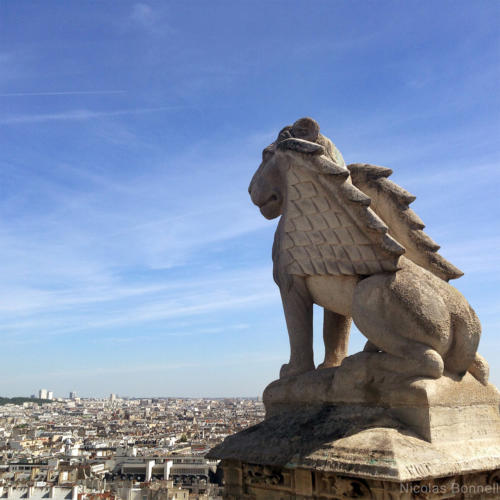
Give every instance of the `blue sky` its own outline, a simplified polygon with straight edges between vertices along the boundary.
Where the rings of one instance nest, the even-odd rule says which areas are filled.
[[[500,3],[496,1],[312,1],[129,2],[125,1],[39,2],[0,1],[0,295],[0,395],[29,395],[43,386],[61,397],[73,389],[82,395],[230,396],[260,394],[288,358],[288,341],[277,287],[272,283],[270,254],[275,222],[266,221],[248,199],[247,186],[265,147],[282,127],[305,115],[317,118],[323,132],[337,144],[347,162],[368,162],[393,168],[393,179],[418,197],[413,207],[427,224],[427,231],[442,247],[441,253],[467,274],[454,283],[478,312],[484,327],[480,350],[491,363],[492,381],[500,386],[499,146]],[[362,335],[353,333],[351,353],[363,347]],[[316,360],[321,361],[321,331],[317,320]]]

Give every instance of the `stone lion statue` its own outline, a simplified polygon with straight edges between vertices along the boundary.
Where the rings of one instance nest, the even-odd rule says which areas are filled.
[[[318,124],[312,118],[304,118],[281,130],[276,141],[263,150],[262,161],[249,186],[250,197],[267,219],[281,217],[275,235],[273,249],[274,279],[280,289],[291,348],[290,361],[281,367],[280,378],[314,370],[313,345],[313,303],[324,307],[323,334],[326,358],[319,368],[338,366],[346,356],[351,320],[368,339],[364,349],[375,354],[377,368],[407,377],[439,378],[445,372],[451,376],[463,377],[467,371],[485,385],[488,379],[488,364],[476,353],[481,333],[480,322],[465,298],[447,282],[464,274],[436,252],[440,247],[422,231],[424,223],[408,206],[416,198],[387,178],[393,173],[387,168],[364,164],[346,165],[340,153],[332,142],[320,133]]]

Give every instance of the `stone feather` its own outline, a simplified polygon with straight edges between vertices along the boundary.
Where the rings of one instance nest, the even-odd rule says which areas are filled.
[[[370,207],[388,226],[390,235],[406,248],[405,256],[420,266],[446,281],[461,277],[464,273],[436,252],[441,247],[431,239],[428,235],[423,232],[425,225],[415,212],[408,207],[415,200],[414,196],[387,178],[391,175],[393,170],[383,167],[360,163],[347,165],[353,184],[371,199]]]

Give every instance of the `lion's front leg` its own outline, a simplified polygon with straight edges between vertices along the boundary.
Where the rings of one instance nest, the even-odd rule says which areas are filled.
[[[325,357],[324,362],[319,365],[318,368],[327,368],[339,366],[347,355],[352,318],[338,314],[330,310],[324,309],[323,335],[325,350]]]
[[[291,354],[289,363],[283,365],[280,371],[280,378],[288,376],[300,374],[309,371],[314,370],[313,341],[313,302],[307,289],[304,278],[293,276],[291,286],[281,287],[280,290],[289,337]]]

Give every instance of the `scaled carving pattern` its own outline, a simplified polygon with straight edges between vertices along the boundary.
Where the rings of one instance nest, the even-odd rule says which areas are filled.
[[[397,270],[398,257],[405,250],[394,245],[395,251],[391,253],[369,239],[362,228],[364,221],[349,214],[348,207],[335,197],[335,191],[328,184],[322,185],[318,182],[318,176],[306,169],[301,169],[300,176],[291,169],[287,172],[286,181],[289,187],[286,209],[286,220],[284,226],[284,234],[279,247],[279,253],[276,258],[282,259],[282,265],[286,267],[288,273],[301,276],[328,275],[368,275],[380,272]],[[373,221],[381,223],[374,216]]]

